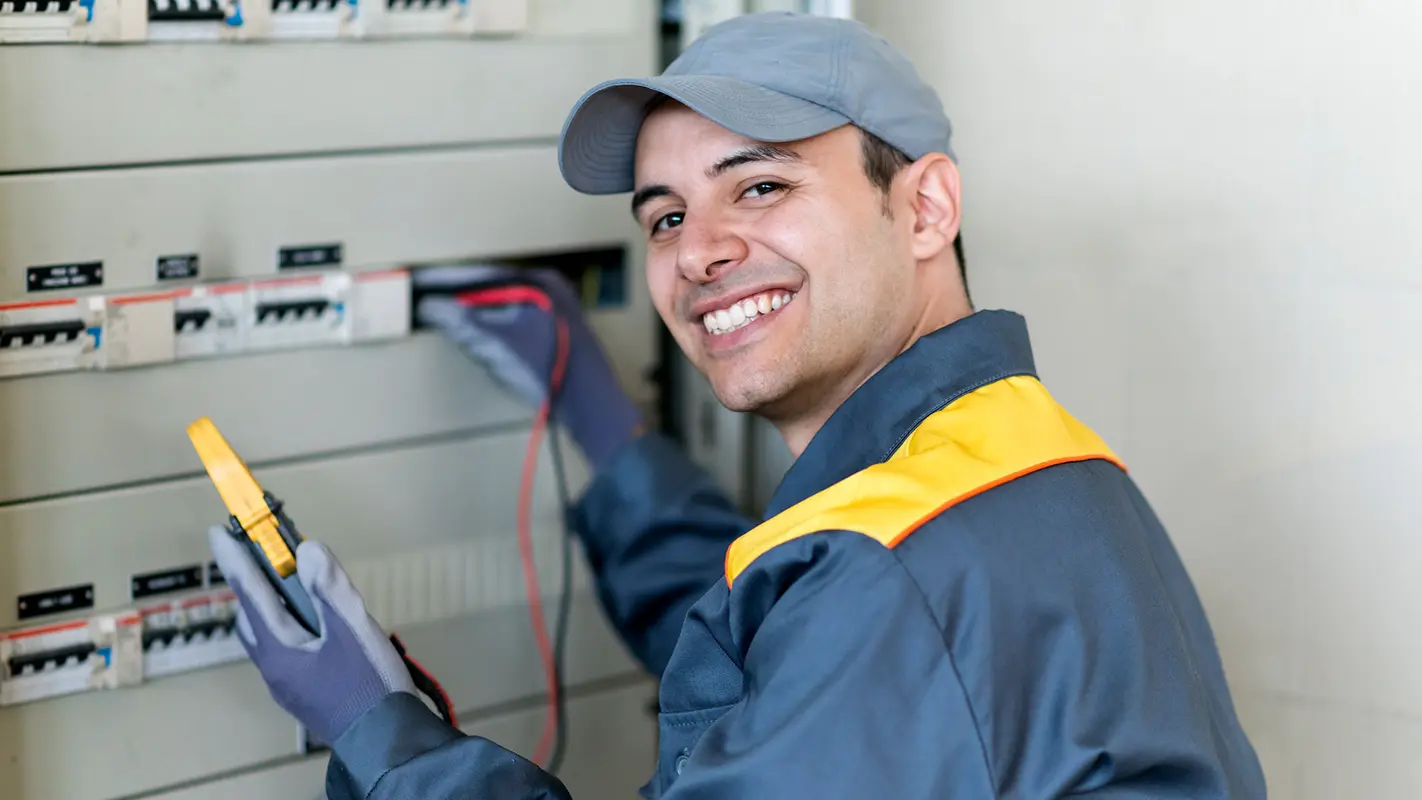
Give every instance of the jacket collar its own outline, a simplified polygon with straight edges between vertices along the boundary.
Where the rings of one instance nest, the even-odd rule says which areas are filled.
[[[788,471],[771,499],[765,514],[766,520],[870,465],[887,460],[924,419],[960,397],[983,386],[1011,376],[1037,376],[1025,319],[1008,311],[979,311],[922,337],[858,388],[832,415]]]

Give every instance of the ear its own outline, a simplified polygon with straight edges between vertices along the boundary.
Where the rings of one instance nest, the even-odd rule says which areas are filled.
[[[914,218],[912,250],[915,258],[920,261],[932,260],[950,248],[960,229],[961,192],[960,175],[954,162],[944,154],[934,153],[922,157],[901,175],[908,184],[907,188],[913,192],[912,203]]]

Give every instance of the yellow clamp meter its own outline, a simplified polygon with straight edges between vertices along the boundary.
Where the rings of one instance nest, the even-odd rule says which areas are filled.
[[[297,574],[295,552],[302,539],[294,525],[284,512],[281,502],[259,485],[249,470],[208,417],[203,417],[188,425],[187,433],[210,478],[229,512],[228,532],[247,546],[268,577],[272,585],[301,624],[314,635],[319,635],[319,626],[314,607]]]

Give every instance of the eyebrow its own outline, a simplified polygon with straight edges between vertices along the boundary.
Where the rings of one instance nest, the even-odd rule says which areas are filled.
[[[793,150],[768,144],[759,144],[738,149],[722,158],[708,168],[705,174],[710,179],[714,179],[731,169],[748,164],[766,162],[793,164],[803,163],[803,158]],[[631,203],[631,210],[634,217],[638,215],[640,208],[654,199],[671,195],[673,191],[668,185],[656,184],[641,188],[634,193]]]
[[[631,202],[631,211],[634,217],[637,217],[642,206],[654,199],[671,195],[672,191],[669,186],[659,184],[645,187],[636,191]]]
[[[718,161],[706,170],[706,177],[713,179],[733,168],[752,163],[771,162],[792,164],[803,162],[801,156],[792,150],[767,144],[759,144],[739,149]]]

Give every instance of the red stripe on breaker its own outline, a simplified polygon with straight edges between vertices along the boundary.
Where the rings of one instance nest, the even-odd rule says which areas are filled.
[[[252,285],[261,288],[280,286],[303,285],[314,285],[322,282],[325,276],[318,275],[314,276],[305,276],[297,278],[283,278],[254,281]]]
[[[79,298],[66,298],[49,300],[20,302],[7,304],[0,304],[0,311],[11,310],[17,310],[48,307],[53,307],[77,304]]]
[[[65,623],[60,623],[33,629],[6,634],[2,637],[9,640],[28,638],[49,634],[84,628],[89,624],[88,620],[76,620]]]

